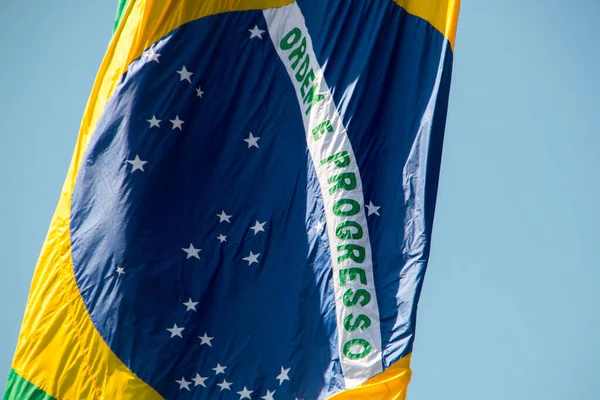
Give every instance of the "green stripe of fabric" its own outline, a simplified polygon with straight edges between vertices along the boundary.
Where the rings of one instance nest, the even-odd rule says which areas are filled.
[[[22,377],[15,371],[12,368],[10,371],[4,396],[4,400],[56,400],[55,398],[49,395],[39,388]]]
[[[127,2],[127,0],[119,0],[119,2],[116,17],[115,16],[114,30],[116,30],[121,19]]]

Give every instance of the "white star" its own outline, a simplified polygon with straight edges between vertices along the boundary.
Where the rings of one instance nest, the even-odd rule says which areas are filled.
[[[200,86],[196,89],[197,95],[197,97],[203,98],[204,91],[202,91]]]
[[[191,382],[186,381],[184,377],[182,377],[181,380],[176,380],[176,381],[180,386],[179,385],[179,390],[185,389],[189,391],[190,391],[190,387]]]
[[[266,223],[266,221],[261,223],[257,220],[254,226],[250,228],[250,229],[254,231],[254,235],[255,235],[259,232],[265,232],[264,226]]]
[[[215,338],[213,337],[208,337],[207,333],[205,333],[204,336],[200,336],[199,338],[201,339],[201,345],[207,344],[208,346],[212,347],[211,341]],[[227,367],[223,367],[223,371],[224,373],[224,369]],[[218,367],[220,366],[218,363]]]
[[[148,63],[150,61],[156,61],[158,64],[159,62],[158,57],[159,57],[162,55],[157,53],[152,49],[150,49],[146,55]]]
[[[227,236],[226,236],[222,234],[221,234],[216,238],[222,243],[227,241]]]
[[[371,200],[368,206],[367,204],[366,207],[368,210],[368,215],[374,214],[378,216],[380,216],[379,212],[377,211],[382,207],[380,206],[375,206]]]
[[[168,328],[167,331],[171,332],[171,338],[177,336],[181,338],[182,338],[182,331],[186,328],[182,327],[178,327],[175,323],[173,328]]]
[[[218,363],[216,367],[212,369],[215,371],[215,375],[222,374],[220,373],[224,374],[227,367],[228,366],[222,366]]]
[[[224,210],[220,213],[222,214],[217,214],[220,220],[219,222],[226,222],[231,223],[230,218],[233,216],[231,215],[227,215]]]
[[[324,228],[324,223],[322,221],[318,221],[316,225],[314,227],[315,231],[318,233],[322,232]]]
[[[178,114],[175,119],[170,121],[173,125],[172,130],[173,130],[177,129],[182,130],[182,123],[183,125],[184,121],[180,120],[178,116]]]
[[[284,380],[290,380],[288,374],[291,369],[291,368],[284,369],[282,365],[281,369],[281,373],[276,377],[276,379],[279,380],[280,387]]]
[[[132,166],[131,174],[137,170],[144,172],[144,165],[148,162],[146,161],[142,161],[139,157],[137,154],[133,160],[127,160],[127,163],[130,163]]]
[[[259,29],[257,25],[255,25],[255,27],[251,29],[248,29],[248,30],[251,34],[250,39],[252,39],[255,37],[257,37],[262,40],[262,34],[266,31]]]
[[[258,263],[258,258],[261,254],[260,253],[256,254],[253,254],[251,250],[250,253],[248,257],[243,258],[244,261],[248,261],[248,264],[249,266],[253,264],[254,263]]]
[[[197,373],[195,378],[192,379],[193,383],[194,381],[195,386],[201,386],[206,387],[205,382],[208,378],[209,377],[203,377],[201,376]]]
[[[120,275],[124,275],[125,273],[124,268],[122,267],[117,267],[117,274]]]
[[[187,311],[191,310],[196,311],[196,307],[198,303],[199,302],[193,302],[191,298],[189,298],[188,302],[182,303],[187,307],[186,311]]]
[[[251,399],[251,396],[250,396],[253,392],[252,390],[248,390],[245,385],[243,389],[244,390],[237,392],[240,396],[240,399],[238,400],[247,399]]]
[[[200,257],[198,253],[202,250],[194,248],[193,244],[190,243],[190,244],[189,248],[182,248],[182,249],[187,255],[186,259],[192,258],[193,257],[199,259],[200,259]]]
[[[188,71],[184,65],[180,71],[177,71],[178,74],[180,74],[180,81],[186,80],[191,83],[191,77],[193,74],[193,73]]]
[[[232,382],[227,382],[225,378],[224,381],[221,383],[216,385],[220,387],[221,387],[221,391],[226,390],[231,390],[230,386],[232,385]]]
[[[248,148],[254,147],[259,148],[258,141],[261,138],[259,137],[255,137],[250,131],[248,139],[243,139],[243,140],[248,143]]]
[[[161,120],[158,120],[154,114],[152,118],[152,119],[146,121],[150,123],[150,128],[155,127],[160,127],[159,123],[160,125]]]
[[[265,396],[261,397],[262,399],[267,400],[274,400],[273,394],[274,395],[276,391],[275,390],[272,392],[268,390]]]

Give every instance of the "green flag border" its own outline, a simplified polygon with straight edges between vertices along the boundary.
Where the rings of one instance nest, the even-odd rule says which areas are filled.
[[[6,400],[58,400],[53,397],[44,392],[44,391],[19,375],[15,370],[11,368],[7,382],[6,389],[3,399]]]
[[[114,26],[114,30],[116,30],[121,19],[123,15],[124,10],[127,3],[127,0],[119,0],[117,11],[115,18]]]

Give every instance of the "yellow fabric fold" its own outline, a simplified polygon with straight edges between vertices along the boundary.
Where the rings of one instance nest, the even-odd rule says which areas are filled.
[[[412,372],[410,368],[410,363],[411,355],[408,355],[386,369],[385,371],[369,380],[362,385],[352,389],[341,392],[329,398],[329,400],[405,400],[408,386],[410,382]]]

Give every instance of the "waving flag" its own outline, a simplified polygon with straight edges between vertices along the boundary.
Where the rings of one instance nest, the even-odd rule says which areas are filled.
[[[126,4],[92,92],[62,195],[36,270],[5,399],[404,399],[411,372],[409,364],[414,338],[417,303],[428,259],[450,82],[458,0],[295,0],[131,0]]]

